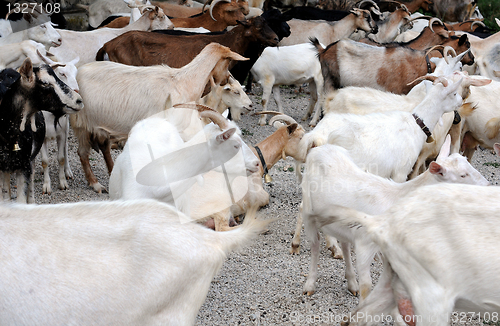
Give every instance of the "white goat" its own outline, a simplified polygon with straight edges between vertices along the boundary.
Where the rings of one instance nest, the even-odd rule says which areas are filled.
[[[230,109],[231,117],[234,121],[240,121],[242,113],[249,113],[252,109],[252,100],[250,99],[241,85],[235,78],[231,76],[228,81],[228,83],[223,86],[215,84],[213,78],[210,78],[211,88],[211,92],[202,98],[199,103],[214,109],[221,114]]]
[[[88,157],[92,143],[98,143],[105,158],[108,170],[111,174],[113,163],[109,150],[109,133],[101,128],[115,131],[120,135],[127,135],[136,122],[164,110],[166,102],[170,101],[170,106],[181,103],[185,103],[198,100],[201,96],[210,76],[214,77],[215,82],[219,84],[228,79],[229,73],[227,69],[230,60],[247,60],[241,56],[233,52],[228,48],[216,43],[210,43],[187,65],[178,69],[162,66],[135,67],[107,61],[89,63],[79,68],[77,79],[81,94],[85,103],[85,111],[70,119],[71,124],[79,141],[79,147],[78,152],[89,184],[98,192],[105,190],[91,171]]]
[[[472,87],[468,101],[475,105],[475,109],[471,116],[467,118],[465,125],[462,131],[462,136],[467,132],[482,146],[490,149],[494,149],[494,144],[500,142],[500,138],[499,134],[500,128],[500,115],[498,109],[498,99],[500,95],[500,81],[492,81],[490,84],[483,87]],[[471,148],[465,148],[465,155],[471,160],[475,149]]]
[[[113,15],[117,15],[130,14],[130,7],[148,4],[150,4],[149,0],[137,0],[133,1],[113,0],[97,0],[89,6],[82,6],[83,8],[88,10],[89,20],[89,25],[96,29],[107,17]]]
[[[38,25],[34,27],[16,32],[0,38],[0,46],[15,43],[19,43],[25,40],[31,40],[35,41],[44,45],[47,51],[50,47],[59,47],[62,43],[61,35],[54,29],[51,22],[46,22],[46,23]]]
[[[209,123],[185,144],[175,125],[167,121],[162,113],[140,121],[131,129],[128,140],[121,155],[117,159],[110,177],[109,186],[111,199],[124,199],[151,198],[175,205],[178,209],[197,221],[213,216],[216,230],[227,230],[230,216],[231,198],[228,194],[225,175],[229,177],[235,202],[243,197],[248,190],[248,184],[242,180],[231,182],[238,176],[244,177],[259,170],[259,161],[241,138],[241,132],[235,123],[228,121],[215,111],[205,110],[200,115],[211,119],[218,124]],[[232,158],[224,164],[224,174],[214,170],[213,161],[223,157]],[[203,186],[197,185],[195,176],[203,174]],[[153,162],[162,165],[155,168],[148,168],[140,173],[145,167]],[[182,105],[166,111],[187,110]],[[176,176],[165,176],[163,171],[169,172]],[[164,156],[175,152],[176,153],[165,159]]]
[[[319,255],[319,234],[320,226],[326,225],[320,229],[326,234],[340,239],[346,265],[346,275],[349,291],[356,295],[359,291],[363,299],[367,296],[371,288],[370,266],[374,255],[377,251],[369,242],[355,241],[356,230],[339,225],[330,215],[332,205],[338,205],[353,208],[371,214],[380,214],[386,211],[400,199],[420,187],[441,182],[464,183],[482,185],[489,185],[488,181],[467,162],[466,158],[456,153],[450,155],[450,136],[448,136],[438,156],[436,162],[432,162],[428,170],[411,181],[400,183],[380,177],[364,171],[364,167],[358,167],[350,158],[347,150],[338,146],[328,144],[311,150],[307,157],[306,170],[302,184],[303,198],[299,211],[296,231],[292,244],[292,252],[297,254],[300,244],[300,232],[303,217],[306,233],[312,241],[310,270],[303,292],[310,294],[314,293],[317,276],[317,267]],[[351,260],[349,243],[355,244],[356,254],[356,260],[360,283],[359,288]]]
[[[19,43],[14,43],[1,46],[0,59],[0,69],[11,68],[15,69],[19,67],[24,61],[28,56],[34,65],[37,65],[43,62],[40,57],[47,53],[45,47],[40,43],[30,40],[26,40]]]
[[[347,149],[355,162],[360,165],[364,165],[375,174],[401,182],[406,180],[426,140],[443,114],[458,109],[462,104],[462,98],[457,92],[462,82],[448,82],[444,77],[440,77],[432,84],[426,80],[427,94],[420,104],[415,107],[412,112],[394,111],[375,113],[364,115],[328,113],[313,130],[304,136],[300,145],[301,156],[304,160],[310,148],[328,143],[339,145]]]
[[[105,43],[118,36],[128,31],[134,30],[149,31],[156,29],[167,29],[173,26],[169,19],[160,8],[151,9],[150,7],[146,7],[145,11],[139,20],[123,28],[103,28],[91,31],[79,32],[81,31],[58,30],[65,42],[59,47],[50,49],[50,52],[57,56],[62,62],[69,62],[78,56],[80,58],[77,67],[90,62],[95,61],[95,57],[97,52]]]
[[[190,219],[169,205],[151,200],[122,202],[85,202],[70,204],[44,205],[35,206],[23,205],[0,206],[0,246],[4,254],[0,264],[2,272],[0,304],[0,317],[4,325],[70,325],[76,323],[83,326],[102,324],[130,326],[135,325],[194,325],[198,311],[205,299],[212,281],[229,253],[251,243],[269,225],[269,220],[258,220],[254,218],[255,212],[248,214],[242,226],[237,229],[226,232],[214,232],[194,223],[182,223]]]
[[[335,22],[315,21],[308,21],[296,19],[293,19],[287,22],[291,30],[291,35],[282,39],[279,43],[279,47],[287,45],[292,45],[304,43],[308,43],[311,37],[316,37],[322,44],[329,44],[344,38],[348,37],[357,30],[360,29],[369,33],[376,33],[378,28],[369,11],[355,8],[347,16],[340,20]]]
[[[310,116],[314,109],[318,116],[323,102],[323,79],[320,62],[317,57],[317,52],[314,46],[309,43],[305,43],[288,46],[272,47],[266,48],[250,70],[255,80],[262,86],[263,90],[262,100],[263,110],[267,112],[267,107],[271,93],[272,92],[280,113],[283,113],[283,108],[281,103],[279,85],[287,85],[309,83],[311,96],[306,115],[302,118],[305,120]],[[260,116],[259,125],[266,125],[266,114]]]
[[[349,317],[350,325],[372,325],[374,320],[399,308],[399,321],[405,321],[410,325],[448,325],[451,311],[491,313],[498,314],[500,310],[500,293],[491,290],[500,287],[500,279],[495,266],[500,266],[499,255],[500,244],[497,236],[500,229],[496,217],[500,208],[498,200],[500,193],[499,187],[486,187],[451,184],[440,184],[420,188],[407,196],[382,215],[372,216],[347,208],[333,207],[329,214],[345,226],[358,225],[357,237],[372,240],[383,254],[384,260],[384,270],[375,288]]]

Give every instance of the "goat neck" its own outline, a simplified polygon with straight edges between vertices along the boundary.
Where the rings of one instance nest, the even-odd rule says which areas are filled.
[[[256,145],[256,146],[260,148],[266,164],[269,171],[282,157],[282,154],[289,139],[288,127],[285,126],[280,128],[271,135]],[[261,177],[264,173],[263,165],[259,165],[259,172]],[[256,157],[259,157],[254,147],[251,147],[252,152],[254,153]]]

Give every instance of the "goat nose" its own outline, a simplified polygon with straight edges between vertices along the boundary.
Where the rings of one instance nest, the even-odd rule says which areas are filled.
[[[75,92],[78,93],[79,93],[79,90],[78,89],[74,89]]]
[[[58,43],[62,43],[62,39],[60,37],[58,40]]]
[[[77,99],[76,102],[76,104],[81,105],[79,104],[83,104],[83,103],[82,99]]]

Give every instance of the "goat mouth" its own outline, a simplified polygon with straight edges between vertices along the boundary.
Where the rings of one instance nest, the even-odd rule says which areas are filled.
[[[62,43],[61,42],[57,43],[56,42],[52,42],[52,46],[55,47],[59,47]]]

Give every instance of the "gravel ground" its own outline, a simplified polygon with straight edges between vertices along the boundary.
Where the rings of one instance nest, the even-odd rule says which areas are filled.
[[[213,281],[206,300],[197,317],[196,325],[337,325],[339,318],[356,307],[359,300],[347,292],[347,285],[344,279],[344,261],[333,259],[323,244],[320,255],[320,267],[316,293],[309,297],[302,294],[302,287],[308,272],[309,244],[303,238],[301,253],[293,256],[289,254],[298,208],[301,198],[301,190],[295,179],[295,173],[289,170],[294,166],[291,158],[278,163],[271,171],[273,182],[265,186],[271,197],[269,205],[259,210],[263,218],[274,218],[278,220],[271,224],[267,233],[262,235],[250,246],[240,252],[230,254],[221,271]],[[36,203],[55,203],[98,200],[108,200],[108,194],[95,194],[87,184],[77,154],[77,143],[71,133],[69,149],[70,163],[75,178],[68,182],[71,189],[63,191],[58,189],[55,158],[55,145],[50,148],[51,162],[51,175],[53,191],[51,195],[41,195],[42,179],[41,164],[37,158],[36,177]],[[285,112],[299,122],[304,113],[309,97],[305,92],[298,92],[298,88],[283,87],[282,96]],[[493,184],[498,185],[500,170],[496,167],[500,164],[500,160],[488,150],[478,150],[474,156],[473,165]],[[270,126],[261,127],[257,125],[257,116],[243,116],[240,125],[247,143],[254,145],[272,133],[274,129]],[[108,187],[108,177],[104,162],[100,154],[93,152],[91,159],[93,170],[101,184]],[[376,260],[372,265],[373,276],[376,281],[381,270],[381,265]],[[261,88],[256,87],[251,97],[254,103],[260,103]],[[478,320],[461,323],[468,325],[482,325]],[[269,109],[277,109],[272,99]],[[120,151],[114,151],[113,156],[119,155]],[[309,131],[307,124],[301,123]],[[257,110],[263,109],[259,104]]]

